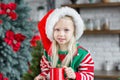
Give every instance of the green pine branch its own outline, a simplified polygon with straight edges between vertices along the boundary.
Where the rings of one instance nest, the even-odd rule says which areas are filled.
[[[40,61],[43,54],[43,47],[40,41],[37,41],[37,46],[32,48],[34,49],[33,50],[31,54],[32,56],[32,60],[30,66],[30,71],[25,74],[22,79],[23,80],[34,80],[35,77],[39,74],[40,74],[41,70],[40,69]]]

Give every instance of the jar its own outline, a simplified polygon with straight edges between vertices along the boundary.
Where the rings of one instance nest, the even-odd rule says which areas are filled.
[[[95,0],[89,0],[89,3],[95,3],[97,1]]]
[[[120,64],[118,64],[118,71],[120,71]]]
[[[86,30],[93,30],[93,25],[94,27],[93,22],[93,20],[91,19],[87,19],[86,24],[85,22],[86,26]]]
[[[120,72],[120,62],[119,62],[116,67],[118,72],[119,70]]]
[[[70,0],[72,4],[75,4],[77,0]]]
[[[109,20],[107,18],[103,18],[103,22],[102,27],[103,30],[109,30]]]
[[[100,30],[101,29],[100,20],[101,19],[94,19],[94,29],[96,30]]]
[[[103,65],[103,70],[108,71],[114,70],[113,69],[113,64],[109,61],[105,61],[105,63]]]

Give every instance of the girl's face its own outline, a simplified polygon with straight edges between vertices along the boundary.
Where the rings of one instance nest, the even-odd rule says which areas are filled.
[[[71,18],[69,17],[64,17],[62,18],[58,21],[54,27],[53,38],[54,36],[55,42],[56,40],[58,44],[61,45],[67,45],[72,37],[73,35],[74,37],[74,24]]]

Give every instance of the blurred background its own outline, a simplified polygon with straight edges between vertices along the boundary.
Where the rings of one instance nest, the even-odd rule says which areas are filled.
[[[78,11],[80,15],[83,19],[85,24],[84,30],[85,30],[83,35],[78,41],[80,44],[90,52],[93,59],[95,63],[95,80],[120,80],[120,0],[0,0],[0,80],[9,80],[7,79],[3,79],[3,76],[7,77],[11,80],[21,80],[22,75],[26,72],[28,72],[22,80],[33,80],[35,76],[39,74],[40,73],[39,62],[40,59],[43,51],[41,42],[37,43],[36,42],[36,41],[40,41],[40,38],[37,26],[38,23],[47,12],[51,9],[58,8],[64,6],[68,6],[73,8],[77,11]],[[7,13],[1,13],[5,11]],[[13,3],[10,2],[15,2]]]
[[[95,74],[96,80],[101,80],[98,78],[101,78],[103,80],[108,80],[112,79],[117,80],[120,75],[120,36],[120,0],[51,0],[52,1],[54,2],[50,3],[50,0],[30,0],[26,0],[29,4],[32,9],[31,14],[31,16],[33,20],[38,22],[44,15],[49,9],[54,8],[58,8],[62,6],[67,6],[75,8],[80,14],[83,19],[85,24],[86,24],[85,31],[84,35],[79,40],[80,44],[87,49],[88,49],[92,56],[95,63]],[[40,7],[43,7],[43,9],[40,9]],[[112,71],[114,72],[115,70],[115,73],[111,73]],[[51,6],[53,7],[50,7]]]

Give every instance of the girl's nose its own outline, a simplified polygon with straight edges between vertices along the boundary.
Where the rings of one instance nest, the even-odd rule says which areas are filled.
[[[66,35],[65,34],[64,31],[60,31],[59,35],[62,36]]]

